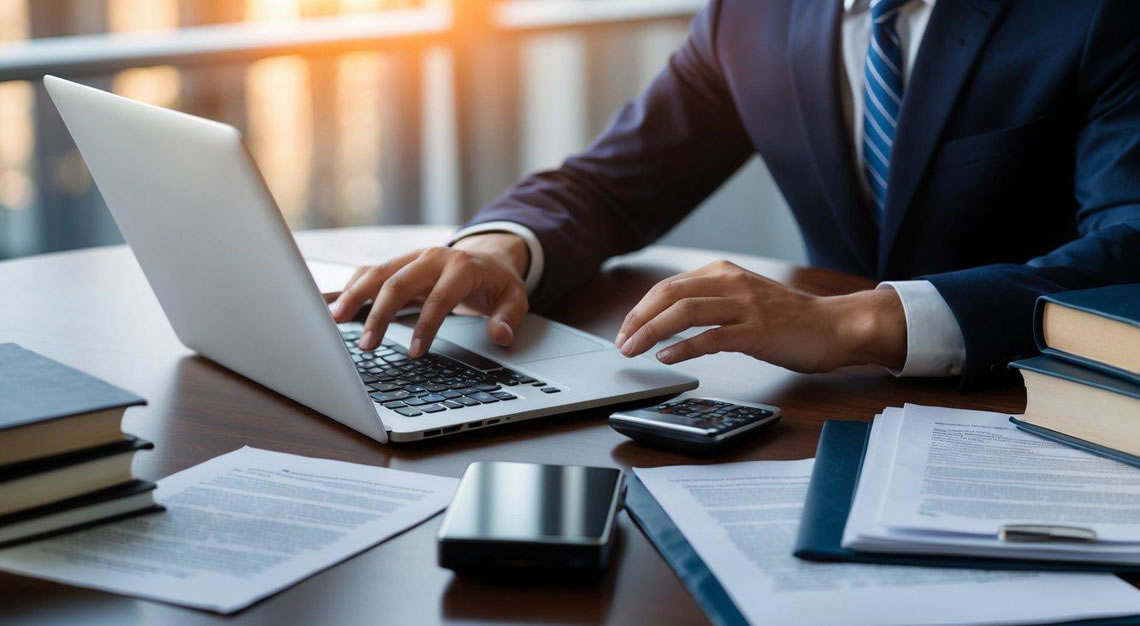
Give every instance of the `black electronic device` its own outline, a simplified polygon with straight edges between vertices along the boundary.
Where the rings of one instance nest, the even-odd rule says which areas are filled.
[[[690,451],[714,451],[741,438],[772,426],[780,419],[781,411],[776,406],[710,398],[685,397],[647,408],[615,412],[610,417],[610,425],[617,431],[641,443]]]
[[[466,575],[499,577],[592,578],[606,569],[617,532],[615,517],[622,508],[625,488],[623,471],[615,468],[483,461],[469,464],[438,532],[439,565]]]

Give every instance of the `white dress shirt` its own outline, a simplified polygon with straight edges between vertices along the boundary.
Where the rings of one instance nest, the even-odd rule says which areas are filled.
[[[904,310],[907,328],[907,356],[902,371],[892,371],[897,376],[951,376],[959,374],[966,357],[963,335],[954,316],[944,299],[928,280],[882,282],[877,288],[893,288],[899,296]],[[871,26],[870,0],[844,0],[841,32],[844,72],[847,89],[841,89],[842,104],[852,137],[851,147],[858,173],[863,171],[863,120],[864,64],[870,42]],[[902,45],[904,60],[903,76],[905,83],[916,58],[935,0],[913,0],[900,10],[896,26]],[[540,281],[544,265],[543,249],[537,237],[529,228],[515,222],[497,221],[474,225],[456,232],[449,244],[471,235],[488,232],[509,232],[521,236],[528,245],[531,261],[524,281],[529,295]],[[858,176],[864,193],[869,197],[870,190],[863,176]]]

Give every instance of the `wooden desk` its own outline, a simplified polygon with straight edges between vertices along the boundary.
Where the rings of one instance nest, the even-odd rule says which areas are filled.
[[[136,473],[152,481],[245,445],[279,451],[458,477],[469,462],[480,459],[606,465],[625,467],[709,462],[635,446],[609,428],[602,409],[404,446],[381,445],[210,362],[179,344],[127,248],[112,247],[0,262],[0,341],[12,341],[144,395],[151,404],[127,411],[125,429],[157,444],[136,461]],[[438,517],[231,617],[0,574],[0,623],[7,624],[260,624],[403,624],[470,621],[644,624],[705,623],[704,617],[678,580],[624,513],[619,547],[611,571],[597,587],[566,589],[504,587],[463,581],[435,565]],[[829,418],[868,419],[885,406],[908,402],[1019,412],[1025,407],[1023,390],[958,394],[952,384],[897,380],[878,368],[862,368],[825,375],[801,376],[737,354],[719,354],[678,366],[700,378],[702,393],[780,405],[785,419],[770,435],[732,452],[724,461],[812,457],[822,423]],[[869,287],[866,280],[824,270],[799,268],[768,259],[683,248],[657,247],[614,261],[595,283],[549,316],[601,336],[612,338],[627,310],[659,279],[722,258],[814,293],[839,293]],[[373,260],[444,241],[450,228],[410,227],[308,232],[297,235],[305,256],[335,260]]]

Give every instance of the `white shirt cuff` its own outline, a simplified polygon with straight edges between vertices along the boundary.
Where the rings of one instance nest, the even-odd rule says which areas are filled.
[[[949,306],[933,284],[925,280],[889,281],[880,283],[877,288],[893,288],[899,296],[904,310],[907,330],[907,355],[902,371],[890,370],[893,375],[908,377],[956,376],[961,372],[966,356],[963,334]]]
[[[529,297],[536,290],[541,279],[544,267],[544,256],[541,244],[534,232],[526,226],[515,222],[505,221],[491,221],[470,226],[461,230],[454,234],[447,244],[449,247],[459,240],[472,235],[491,232],[506,232],[518,235],[526,242],[529,251],[530,261],[524,280],[524,286]]]

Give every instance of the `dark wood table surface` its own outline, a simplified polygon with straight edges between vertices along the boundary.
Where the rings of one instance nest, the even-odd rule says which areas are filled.
[[[198,356],[178,342],[128,248],[117,246],[0,262],[0,342],[13,341],[145,396],[150,405],[127,411],[124,428],[157,444],[136,460],[135,473],[153,481],[245,445],[290,453],[458,477],[472,460],[499,460],[634,467],[714,462],[639,447],[608,428],[605,410],[594,410],[409,445],[382,445]],[[563,588],[492,585],[463,580],[436,565],[435,535],[440,516],[230,617],[0,573],[0,624],[15,624],[401,624],[464,622],[665,624],[707,622],[682,585],[624,513],[619,545],[610,571],[597,586]],[[825,419],[869,419],[886,406],[908,402],[1020,413],[1025,404],[1022,388],[962,393],[950,381],[898,380],[879,368],[856,368],[825,375],[800,375],[736,354],[718,354],[678,366],[701,379],[701,393],[780,405],[785,418],[772,432],[715,460],[799,459],[812,456]],[[596,280],[549,317],[607,338],[614,336],[625,313],[653,283],[667,276],[723,258],[798,288],[821,294],[848,292],[871,286],[867,280],[825,270],[802,268],[769,259],[687,248],[655,247],[612,261]],[[296,236],[306,257],[350,262],[371,261],[444,241],[451,229],[436,227],[391,227],[302,232]]]

